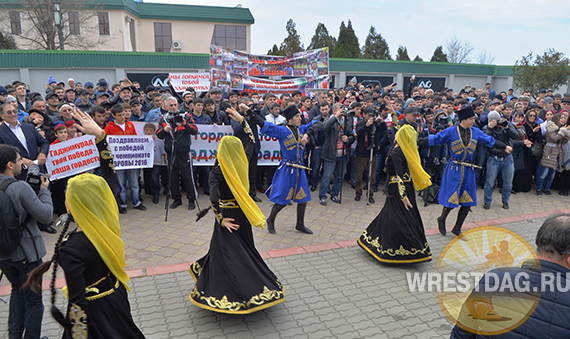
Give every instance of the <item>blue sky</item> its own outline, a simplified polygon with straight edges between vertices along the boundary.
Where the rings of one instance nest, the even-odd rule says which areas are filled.
[[[463,42],[469,43],[474,47],[472,55],[474,62],[483,50],[495,57],[493,64],[502,65],[512,65],[523,56],[531,52],[541,54],[549,47],[570,55],[570,1],[543,0],[539,2],[527,0],[473,1],[468,2],[447,0],[433,1],[403,1],[381,0],[341,1],[335,0],[291,1],[285,2],[254,0],[211,0],[207,3],[193,0],[154,0],[145,2],[155,2],[233,7],[239,4],[250,10],[255,20],[252,30],[251,51],[255,54],[265,54],[275,44],[279,45],[286,36],[285,26],[290,17],[296,23],[297,29],[306,48],[309,44],[319,22],[324,23],[332,36],[338,37],[338,32],[341,21],[351,20],[360,45],[363,45],[371,25],[387,40],[393,58],[399,45],[406,46],[411,60],[418,54],[426,61],[430,59],[436,47],[444,44],[455,36]]]

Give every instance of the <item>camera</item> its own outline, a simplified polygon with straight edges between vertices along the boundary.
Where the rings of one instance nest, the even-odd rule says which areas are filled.
[[[45,175],[40,173],[40,171],[39,166],[38,166],[34,164],[29,166],[25,182],[27,182],[37,195],[41,187],[42,182],[41,177],[47,178]]]
[[[508,127],[508,121],[506,120],[502,120],[504,121],[500,121],[499,124],[500,126],[504,127]]]
[[[167,117],[166,120],[170,125],[174,126],[184,123],[184,117],[186,113],[187,112],[181,111],[177,111],[175,112],[169,112]]]

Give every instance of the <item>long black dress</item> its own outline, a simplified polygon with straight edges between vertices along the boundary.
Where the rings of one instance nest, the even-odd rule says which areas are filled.
[[[275,275],[268,267],[255,247],[251,225],[237,203],[231,191],[224,178],[220,167],[215,165],[210,174],[210,198],[216,219],[208,253],[189,267],[190,272],[196,283],[189,297],[194,304],[202,308],[218,312],[232,314],[248,314],[275,305],[284,301],[284,289]],[[231,232],[220,224],[222,218],[233,218],[240,228]]]
[[[119,339],[131,339],[146,338],[135,324],[132,317],[126,289],[112,274],[93,245],[83,232],[71,232],[61,246],[59,263],[64,271],[67,284],[69,301],[68,308],[68,319],[76,323],[72,331],[65,331],[62,338]],[[87,322],[87,331],[81,324]]]
[[[357,241],[360,246],[380,262],[391,264],[404,264],[431,261],[431,252],[426,238],[422,220],[417,207],[413,184],[409,175],[406,159],[401,149],[398,147],[393,149],[387,160],[387,171],[389,182],[387,190],[388,194],[384,205],[381,211],[363,233]],[[407,196],[413,207],[406,211],[403,199]]]

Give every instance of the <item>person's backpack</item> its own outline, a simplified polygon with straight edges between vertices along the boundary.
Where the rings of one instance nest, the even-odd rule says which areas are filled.
[[[14,251],[19,245],[24,229],[19,221],[19,217],[15,211],[11,198],[5,192],[6,188],[11,184],[17,181],[16,179],[5,179],[0,185],[0,255],[8,255]]]
[[[424,200],[424,207],[430,205],[428,204],[438,203],[437,197],[439,192],[440,186],[436,184],[432,184],[432,185],[428,187],[421,192],[422,199]]]

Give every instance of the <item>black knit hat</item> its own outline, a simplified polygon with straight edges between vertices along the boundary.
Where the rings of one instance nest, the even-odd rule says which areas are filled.
[[[472,107],[467,105],[460,110],[456,112],[458,116],[460,121],[470,118],[476,115]]]
[[[299,109],[294,105],[289,105],[281,114],[288,120],[290,120],[291,119],[299,113]]]

